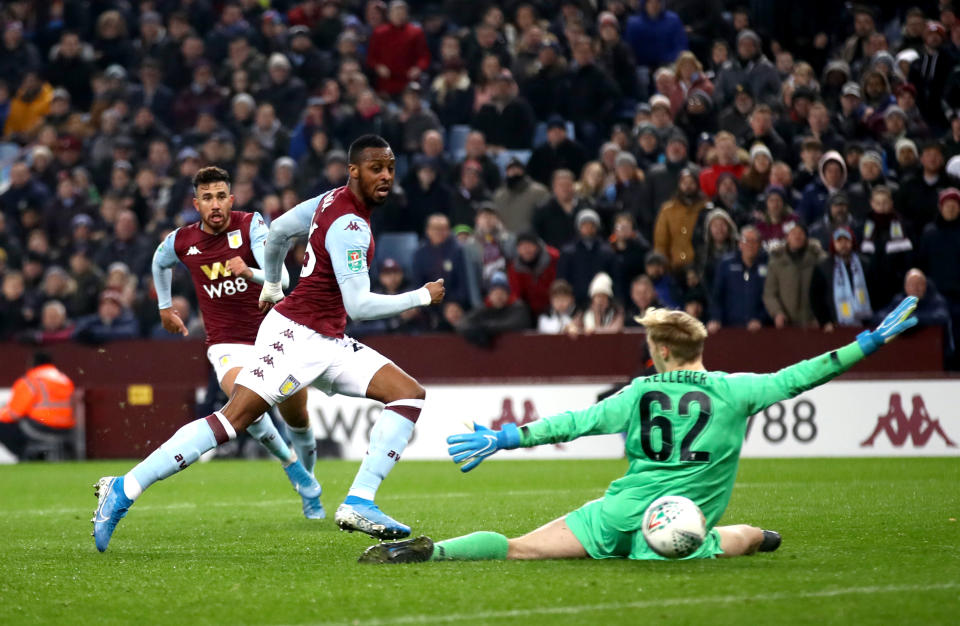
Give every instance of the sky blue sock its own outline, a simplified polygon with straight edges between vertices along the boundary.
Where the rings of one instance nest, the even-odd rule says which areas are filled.
[[[268,414],[264,414],[245,429],[249,435],[261,443],[268,451],[285,465],[294,461],[291,451],[279,433],[271,418]]]
[[[378,487],[400,458],[413,432],[415,423],[423,406],[423,400],[408,399],[390,403],[385,407],[371,431],[368,451],[347,495],[373,501]]]
[[[309,473],[313,473],[316,457],[316,439],[312,427],[308,424],[305,428],[299,429],[288,425],[288,430],[290,434],[291,444],[296,452],[299,459]]]
[[[184,469],[199,459],[202,454],[227,441],[236,437],[236,433],[229,421],[218,412],[212,415],[191,422],[183,426],[169,439],[124,476],[124,492],[133,501],[149,486]]]

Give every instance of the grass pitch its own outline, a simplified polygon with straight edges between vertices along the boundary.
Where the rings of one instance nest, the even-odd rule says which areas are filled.
[[[434,563],[399,566],[360,566],[355,560],[372,538],[337,531],[331,516],[351,482],[358,463],[320,461],[316,472],[324,486],[328,519],[320,522],[302,519],[297,499],[276,462],[220,461],[199,465],[150,489],[120,524],[107,553],[97,553],[90,535],[94,483],[99,476],[126,471],[131,463],[31,464],[0,468],[0,624],[207,624],[645,624],[957,624],[960,606],[960,459],[901,459],[825,460],[745,460],[724,523],[746,522],[781,531],[785,541],[778,552],[740,559],[687,562],[589,561]],[[516,537],[601,495],[608,482],[625,471],[624,461],[490,462],[464,476],[449,462],[403,462],[390,476],[377,501],[385,511],[437,540],[485,528]]]

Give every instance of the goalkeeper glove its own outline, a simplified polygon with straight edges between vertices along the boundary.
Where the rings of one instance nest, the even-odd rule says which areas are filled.
[[[865,355],[870,355],[883,345],[892,340],[900,334],[918,323],[918,319],[912,315],[917,306],[918,301],[916,297],[911,296],[904,299],[891,313],[886,316],[881,324],[874,331],[864,331],[857,335],[856,339]]]
[[[467,462],[460,467],[462,472],[468,472],[477,466],[486,458],[501,449],[513,449],[520,446],[520,435],[518,427],[514,424],[506,424],[502,430],[494,431],[474,422],[474,432],[449,436],[446,443],[450,444],[448,452],[455,463]]]

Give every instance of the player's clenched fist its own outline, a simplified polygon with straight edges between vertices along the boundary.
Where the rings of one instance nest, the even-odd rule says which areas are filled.
[[[248,280],[252,278],[252,271],[239,255],[227,260],[227,268],[232,275],[242,277]]]
[[[433,305],[441,303],[445,295],[444,279],[442,278],[436,281],[427,283],[424,286],[430,294],[431,298],[430,304]]]
[[[163,328],[169,332],[175,334],[180,334],[187,337],[189,331],[177,312],[172,308],[168,308],[166,309],[160,309],[159,312]]]

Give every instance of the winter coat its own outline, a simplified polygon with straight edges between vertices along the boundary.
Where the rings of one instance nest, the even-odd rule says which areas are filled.
[[[526,302],[533,316],[537,316],[550,310],[550,297],[549,290],[557,275],[557,268],[560,252],[555,248],[541,244],[540,251],[532,267],[515,258],[509,265],[507,273],[512,295]]]
[[[604,272],[613,277],[616,272],[616,258],[610,246],[599,238],[589,240],[579,239],[563,247],[557,266],[557,278],[562,278],[568,281],[573,287],[575,298],[579,306],[586,306],[590,299],[588,292],[590,283],[598,272]]]
[[[762,250],[751,267],[745,268],[740,251],[735,251],[721,258],[717,263],[711,293],[709,312],[710,320],[719,321],[723,326],[744,327],[751,320],[767,321],[768,317],[763,302],[764,286],[768,271],[767,256]]]
[[[398,27],[389,22],[376,28],[370,37],[366,63],[374,72],[377,90],[393,95],[400,94],[409,82],[408,71],[415,66],[426,72],[430,65],[430,54],[424,33],[420,27],[410,23]],[[390,71],[390,75],[384,78],[375,73],[375,68],[380,65],[385,65]]]
[[[936,284],[940,291],[950,303],[953,309],[960,309],[960,220],[946,221],[939,215],[935,222],[927,226],[921,242],[918,265]]]
[[[631,46],[638,66],[646,66],[652,69],[673,62],[680,53],[688,48],[688,39],[683,23],[674,11],[663,10],[657,17],[651,17],[642,5],[637,13],[628,18],[626,25],[625,41]]]
[[[766,309],[771,318],[775,318],[779,314],[784,314],[790,324],[799,326],[806,325],[816,320],[811,305],[810,291],[813,275],[818,265],[826,256],[817,240],[808,240],[806,247],[797,254],[790,253],[786,245],[779,247],[770,253],[767,278],[764,286],[763,301]]]
[[[685,204],[676,197],[664,204],[657,218],[654,229],[654,248],[666,256],[672,270],[677,270],[688,266],[695,262],[695,253],[693,241],[695,227],[700,213],[706,206],[706,199],[701,193],[692,204]]]
[[[493,196],[493,202],[499,213],[505,228],[511,232],[519,234],[531,229],[534,212],[550,200],[551,194],[545,186],[531,179],[525,175],[516,185],[512,186],[506,184],[497,189]]]

